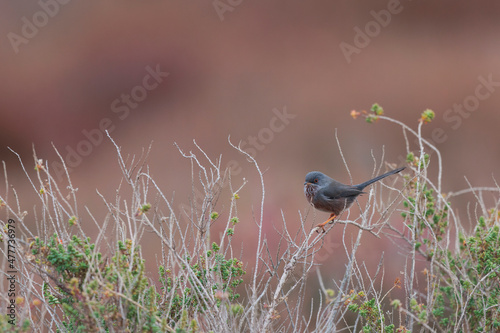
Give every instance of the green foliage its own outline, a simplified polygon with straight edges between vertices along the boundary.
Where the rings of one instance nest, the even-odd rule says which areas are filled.
[[[363,319],[363,326],[362,328],[363,332],[381,332],[383,327],[383,332],[394,332],[394,324],[385,325],[386,318],[379,307],[375,298],[368,298],[363,290],[357,293],[355,293],[352,289],[350,294],[345,301],[344,304],[348,305],[348,309],[353,312],[358,313]]]
[[[464,231],[458,232],[459,246],[455,249],[450,247],[450,235],[454,234],[455,226],[450,224],[451,203],[446,201],[443,194],[436,193],[426,174],[431,161],[429,154],[421,153],[418,157],[412,152],[407,152],[406,162],[415,170],[424,175],[424,177],[404,175],[406,182],[403,192],[405,198],[401,215],[411,237],[404,238],[409,242],[412,249],[428,260],[428,267],[423,270],[427,285],[426,292],[433,298],[429,299],[411,299],[407,310],[413,313],[411,317],[421,325],[431,326],[442,332],[457,331],[465,327],[477,332],[500,332],[500,212],[496,208],[489,211],[487,216],[482,216],[478,220],[473,233],[466,235]],[[384,320],[378,308],[374,306],[374,299],[362,298],[358,292],[349,296],[349,310],[356,312],[365,320],[364,331],[380,331]],[[351,111],[353,118],[363,114],[367,122],[371,123],[378,119],[380,106],[376,104],[371,109],[372,113]],[[421,124],[430,123],[435,117],[435,113],[429,109],[422,111],[420,120]],[[390,304],[399,309],[404,305],[397,299]],[[392,329],[384,328],[384,331],[392,331]],[[427,288],[432,288],[430,294]]]
[[[430,257],[437,242],[441,241],[446,232],[449,223],[448,218],[449,203],[440,208],[436,206],[436,200],[433,189],[429,188],[427,184],[417,184],[414,180],[410,180],[406,186],[407,198],[403,203],[404,207],[408,209],[401,214],[407,223],[408,227],[416,233],[417,237],[417,241],[415,245],[415,249],[425,252]],[[427,245],[422,249],[423,244]]]
[[[147,203],[143,205],[139,208],[139,214],[137,215],[140,215],[148,212],[151,208],[152,207],[150,203]]]
[[[369,112],[363,111],[362,113],[365,118],[365,121],[370,124],[376,122],[379,118],[379,116],[383,116],[384,112],[383,108],[377,103],[374,103],[370,109],[371,112]],[[350,115],[355,119],[360,115],[362,114],[353,110]]]
[[[497,210],[493,209],[489,211],[489,216],[479,218],[474,233],[468,237],[460,233],[459,238],[460,246],[458,252],[454,253],[442,247],[443,238],[449,234],[450,228],[449,216],[450,203],[443,203],[440,208],[437,204],[438,200],[434,191],[425,182],[417,184],[414,179],[407,183],[406,194],[407,199],[404,203],[405,211],[401,214],[408,226],[416,236],[414,246],[416,250],[428,259],[438,263],[434,276],[430,277],[427,270],[423,271],[432,282],[435,289],[432,311],[428,312],[425,304],[417,304],[413,298],[409,307],[420,323],[434,322],[444,331],[453,330],[460,321],[465,322],[477,332],[485,332],[496,331],[500,326],[500,285],[499,281],[500,273],[500,241],[498,221],[500,216]],[[421,168],[426,168],[429,163],[429,156],[424,154],[424,162],[419,162],[417,158],[407,158],[408,162],[412,162]],[[463,319],[456,316],[463,312]]]
[[[369,114],[365,117],[365,121],[370,124],[373,123],[378,120],[378,116],[377,116],[373,114]]]
[[[233,304],[232,306],[231,304],[231,309],[232,315],[236,317],[236,316],[240,316],[244,313],[244,309],[242,305],[238,304]]]
[[[427,323],[428,319],[427,307],[426,305],[422,303],[418,303],[416,299],[413,297],[410,301],[410,309],[415,313],[417,318],[420,323]]]
[[[76,216],[72,216],[68,221],[68,223],[70,226],[74,226],[76,224],[77,220]]]
[[[235,258],[226,259],[223,254],[217,253],[212,257],[213,251],[208,249],[206,257],[202,256],[197,261],[191,261],[189,267],[182,267],[183,271],[176,274],[172,268],[159,267],[160,282],[164,293],[169,297],[169,306],[162,309],[166,312],[173,321],[177,322],[182,319],[184,309],[189,309],[189,313],[208,311],[211,303],[208,297],[200,286],[208,286],[211,281],[220,281],[212,285],[212,294],[217,298],[217,306],[221,305],[222,301],[226,299],[232,302],[241,296],[235,290],[243,281],[242,276],[246,273],[243,269],[243,263],[239,260]],[[219,248],[214,242],[212,246],[214,252],[218,252]],[[184,276],[189,276],[187,284]],[[195,278],[191,277],[190,271],[193,273]],[[232,312],[240,313],[242,311],[236,310]]]
[[[435,115],[435,114],[432,110],[428,109],[427,109],[423,111],[421,115],[421,119],[420,120],[425,123],[429,123],[430,122],[434,119]]]
[[[257,304],[249,304],[248,299],[241,302],[239,293],[245,273],[243,262],[233,256],[231,245],[239,221],[238,217],[229,215],[223,240],[214,243],[210,236],[210,227],[220,216],[211,203],[202,213],[196,236],[181,244],[175,237],[191,230],[168,229],[173,223],[159,223],[165,231],[173,240],[161,239],[165,245],[160,255],[159,284],[148,278],[140,246],[130,239],[104,243],[111,248],[103,254],[97,250],[105,244],[95,244],[88,238],[62,236],[78,229],[77,213],[71,212],[59,221],[65,230],[44,240],[38,237],[30,240],[29,251],[23,259],[42,277],[41,291],[31,292],[40,298],[29,302],[32,318],[48,314],[58,314],[49,320],[63,332],[207,332],[207,320],[217,321],[224,317],[231,328],[249,328],[244,321],[250,312],[265,314],[269,310],[270,323],[264,331],[272,331],[273,326],[282,331],[294,305],[298,310],[303,297],[282,292],[283,298],[274,298],[275,305],[267,304],[285,258],[273,263],[262,257],[257,258],[264,262],[256,282],[257,288],[264,288]],[[462,229],[450,204],[430,181],[427,173],[432,157],[419,147],[418,154],[407,150],[406,158],[409,168],[402,174],[405,182],[398,199],[402,206],[394,202],[403,218],[396,218],[401,224],[389,222],[401,249],[408,251],[415,269],[404,269],[405,298],[393,299],[392,290],[403,285],[398,276],[391,290],[382,292],[375,281],[364,281],[361,272],[348,277],[353,290],[345,296],[345,290],[323,289],[326,307],[312,310],[326,316],[333,303],[345,307],[338,313],[355,315],[354,323],[348,315],[339,319],[358,332],[379,332],[400,333],[426,331],[429,327],[438,332],[458,331],[500,332],[500,212],[495,208],[479,218],[473,232]],[[133,204],[130,216],[152,221],[147,230],[153,229],[157,222],[169,219],[158,215],[161,210],[142,200]],[[21,320],[13,326],[6,315],[0,315],[0,332],[26,332],[38,329],[33,318]],[[369,111],[351,111],[352,118],[363,116],[369,124],[387,118],[381,105],[373,104]],[[427,109],[421,113],[419,127],[435,119],[434,111]],[[232,204],[240,196],[234,192],[230,199]],[[43,184],[40,194],[51,194]],[[43,306],[51,309],[35,309],[41,304],[44,299]],[[240,327],[232,319],[243,320]],[[6,204],[0,199],[0,209]],[[1,242],[7,231],[0,235]],[[301,294],[305,285],[300,285]]]
[[[376,114],[374,115],[380,116],[378,115],[383,115],[384,111],[382,107],[377,103],[374,103],[371,108],[370,110]]]
[[[66,245],[54,234],[46,243],[37,238],[31,245],[31,250],[36,264],[45,267],[55,285],[52,289],[48,283],[43,283],[43,294],[47,303],[62,310],[65,319],[63,324],[69,332],[83,332],[115,329],[121,327],[127,327],[133,331],[142,331],[161,332],[161,325],[157,303],[158,295],[145,276],[144,260],[140,258],[140,247],[133,248],[131,241],[120,242],[113,257],[105,261],[101,253],[95,251],[95,245],[91,243],[89,237],[83,240],[74,235]]]
[[[439,263],[437,275],[432,278],[436,288],[434,295],[434,307],[429,314],[424,304],[416,304],[414,299],[409,306],[420,322],[426,323],[432,319],[444,330],[452,330],[458,323],[457,313],[465,312],[465,316],[462,320],[466,321],[470,327],[477,327],[477,331],[496,331],[500,321],[500,314],[498,309],[500,302],[500,284],[498,280],[500,273],[500,242],[498,221],[499,215],[497,210],[491,210],[489,216],[479,218],[474,234],[468,237],[460,234],[460,243],[459,252],[455,253],[445,249],[440,245],[444,238],[449,232],[449,217],[450,203],[446,203],[439,207],[434,191],[425,182],[417,184],[415,180],[409,180],[405,192],[407,199],[404,203],[406,210],[401,214],[408,226],[416,234],[415,249],[424,256]],[[426,153],[422,162],[411,154],[406,160],[422,169],[427,167],[430,159]],[[458,279],[460,286],[453,287],[455,275]],[[466,307],[462,308],[465,301]]]
[[[494,209],[489,211],[489,216],[480,218],[473,235],[469,237],[460,236],[461,245],[459,252],[455,254],[439,252],[435,258],[441,262],[449,262],[449,270],[458,277],[461,289],[449,287],[451,277],[447,271],[441,270],[440,287],[436,293],[435,300],[436,305],[432,314],[443,328],[455,327],[456,321],[455,311],[465,311],[464,320],[478,332],[489,332],[498,331],[500,327],[500,241],[499,226],[495,224],[499,217],[498,211]],[[467,300],[466,307],[462,310],[459,299]]]
[[[91,244],[89,239],[82,240],[76,236],[73,236],[66,246],[63,246],[62,242],[55,233],[46,244],[37,237],[34,242],[30,245],[32,254],[34,255],[38,264],[48,265],[55,269],[57,273],[61,274],[63,280],[68,280],[73,277],[84,278],[89,267],[86,255],[88,255],[94,250],[94,245]]]
[[[13,318],[9,317],[8,314],[1,313],[0,316],[0,332],[11,333],[24,333],[31,332],[33,331],[31,325],[30,319],[26,319],[19,323],[17,320],[13,321]],[[1,312],[5,312],[4,308],[3,311]]]

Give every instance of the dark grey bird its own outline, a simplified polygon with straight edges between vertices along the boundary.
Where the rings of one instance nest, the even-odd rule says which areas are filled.
[[[369,185],[384,178],[397,173],[398,173],[406,168],[402,167],[376,177],[372,179],[357,185],[347,185],[339,182],[318,171],[309,172],[306,176],[304,186],[304,192],[307,199],[312,206],[319,210],[331,213],[330,218],[326,221],[316,226],[325,232],[324,226],[328,223],[333,221],[341,212],[350,207],[358,196],[363,193],[363,189]]]

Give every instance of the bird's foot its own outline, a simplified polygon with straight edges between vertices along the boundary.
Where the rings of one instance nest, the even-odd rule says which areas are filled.
[[[326,232],[325,227],[326,224],[333,222],[333,221],[337,216],[337,215],[332,213],[330,216],[330,218],[324,222],[317,225],[316,228],[319,228],[316,231],[319,233],[320,228],[322,231],[322,233],[324,233]]]

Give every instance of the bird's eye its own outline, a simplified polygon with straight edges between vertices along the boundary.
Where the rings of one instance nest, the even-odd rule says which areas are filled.
[[[318,181],[318,179],[316,177],[314,180],[314,183],[317,183]]]

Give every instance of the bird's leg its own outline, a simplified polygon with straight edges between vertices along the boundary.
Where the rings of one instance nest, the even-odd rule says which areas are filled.
[[[336,214],[332,213],[329,218],[329,219],[324,222],[319,224],[315,227],[320,228],[321,228],[324,234],[326,232],[324,226],[329,223],[333,221],[337,216]],[[319,229],[316,231],[319,232]]]

